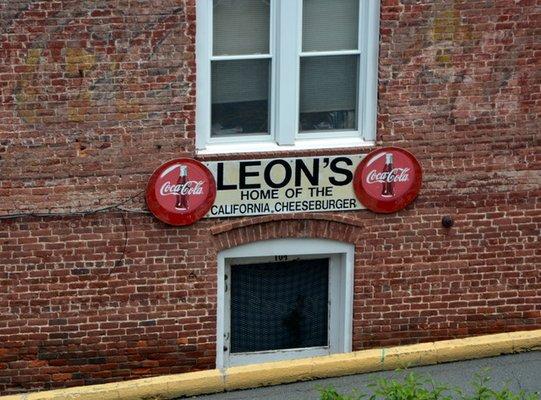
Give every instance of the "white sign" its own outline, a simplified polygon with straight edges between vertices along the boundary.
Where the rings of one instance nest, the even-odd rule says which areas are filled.
[[[340,155],[334,156],[248,160],[216,161],[204,163],[213,174],[217,185],[217,195],[214,203],[206,218],[305,212],[346,211],[357,210],[366,208],[357,200],[352,184],[354,172],[364,155]]]

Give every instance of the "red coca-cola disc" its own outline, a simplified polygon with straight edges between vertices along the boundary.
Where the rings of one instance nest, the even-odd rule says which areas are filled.
[[[355,172],[353,184],[356,195],[360,202],[369,209],[377,213],[391,213],[404,208],[412,202],[418,195],[422,181],[422,169],[416,158],[409,152],[403,149],[395,147],[384,147],[370,152],[359,164]]]
[[[216,195],[216,184],[213,176],[206,166],[198,161],[188,158],[181,158],[169,161],[162,165],[154,171],[148,182],[146,190],[146,200],[148,208],[156,217],[167,224],[179,226],[192,224],[207,214],[214,202]]]

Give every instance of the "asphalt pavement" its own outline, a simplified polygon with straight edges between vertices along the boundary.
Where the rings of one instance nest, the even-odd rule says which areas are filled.
[[[367,393],[366,385],[378,378],[400,378],[410,371],[430,377],[435,381],[450,386],[467,389],[474,375],[488,369],[487,374],[491,377],[490,386],[494,389],[500,389],[506,386],[515,391],[522,389],[530,393],[541,392],[541,351],[502,356],[413,368],[406,372],[398,371],[388,371],[362,374],[336,378],[325,379],[246,390],[194,397],[192,399],[205,400],[315,400],[320,399],[318,388],[333,386],[339,393],[348,394],[354,389]]]

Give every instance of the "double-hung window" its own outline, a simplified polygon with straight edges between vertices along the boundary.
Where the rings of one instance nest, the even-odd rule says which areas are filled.
[[[377,62],[379,15],[379,0],[197,0],[197,100],[196,119],[197,149],[202,153],[218,153],[310,149],[372,145],[375,139],[377,92]]]

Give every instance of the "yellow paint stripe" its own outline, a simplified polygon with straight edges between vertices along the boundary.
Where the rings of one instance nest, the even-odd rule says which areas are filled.
[[[84,386],[50,391],[27,393],[0,397],[0,400],[128,400],[151,398],[163,399],[219,392],[322,378],[348,375],[367,372],[434,364],[445,362],[478,358],[525,351],[541,350],[541,329],[539,330],[505,333],[386,348],[359,351],[350,353],[229,368],[225,370],[212,370],[142,379],[97,385]]]

